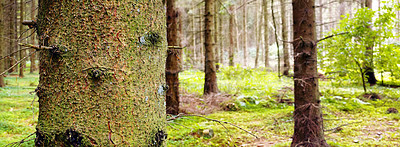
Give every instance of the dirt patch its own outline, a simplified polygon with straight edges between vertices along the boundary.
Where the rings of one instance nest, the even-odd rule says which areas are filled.
[[[398,110],[395,108],[388,108],[387,113],[398,113]]]
[[[223,110],[224,109],[221,105],[221,103],[227,102],[232,100],[233,95],[227,94],[216,94],[204,96],[194,95],[196,94],[189,94],[185,93],[181,95],[180,100],[180,109],[181,113],[192,114],[198,114],[205,115],[210,114],[214,112]]]
[[[367,94],[363,94],[363,97],[367,99],[372,100],[382,99],[382,98],[379,94],[373,93],[365,93]]]

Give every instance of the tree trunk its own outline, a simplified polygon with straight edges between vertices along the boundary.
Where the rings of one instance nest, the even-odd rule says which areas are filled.
[[[219,28],[218,34],[219,42],[219,49],[220,47],[219,52],[220,50],[219,57],[220,55],[219,59],[219,63],[221,64],[224,64],[223,56],[224,50],[223,41],[224,43],[222,35],[223,33],[223,29],[222,25],[223,21],[223,15],[221,14],[219,14],[219,24],[218,22]]]
[[[197,47],[197,43],[196,40],[197,42],[196,36],[197,34],[195,24],[195,13],[193,13],[191,14],[192,18],[191,20],[192,22],[192,30],[193,36],[192,34],[193,38],[193,51],[192,49],[193,56],[193,60],[192,65],[198,64],[197,63],[197,50],[196,52]]]
[[[36,59],[37,54],[36,56],[36,54],[32,54],[30,57],[30,63],[31,61],[30,69],[30,73],[32,73],[36,71],[37,70]],[[36,0],[31,0],[30,18],[32,20],[37,20],[35,19],[36,7],[37,7]],[[32,35],[30,38],[30,43],[32,44],[36,44],[35,41],[36,35]],[[31,52],[29,53],[36,51],[33,49],[28,51]],[[33,29],[32,31],[34,31]]]
[[[38,30],[41,46],[56,46],[51,50],[43,50],[39,52],[40,71],[39,69],[40,78],[38,87],[36,91],[39,98],[39,114],[35,142],[36,146],[162,146],[166,138],[165,125],[165,74],[166,41],[164,35],[166,31],[165,26],[166,22],[164,5],[162,0],[137,0],[103,1],[94,0],[90,1],[67,1],[39,0]]]
[[[20,13],[19,30],[19,34],[21,35],[20,38],[24,38],[24,35],[22,35],[24,31],[24,27],[25,28],[23,24],[22,23],[24,19],[24,12],[25,2],[24,0],[20,0]],[[19,65],[20,69],[19,70],[19,77],[22,78],[24,77],[24,69],[26,64],[25,60],[23,61],[21,61]],[[19,52],[19,58],[20,56],[19,60],[21,60],[25,57],[26,53],[26,50],[22,50],[20,51]],[[21,49],[24,47],[20,46],[19,45],[19,49]],[[20,43],[24,42],[22,41],[24,40],[19,40]]]
[[[170,48],[167,50],[166,69],[166,82],[169,87],[166,94],[166,110],[167,114],[172,114],[177,115],[179,112],[179,79],[180,65],[181,53],[180,49]],[[180,15],[176,9],[175,4],[175,0],[166,0],[167,8],[167,36],[168,46],[179,46],[180,44],[178,40],[178,20]]]
[[[247,65],[247,0],[242,0],[243,4],[243,16],[242,20],[243,30],[242,34],[243,40],[242,38],[243,54],[243,66],[246,67]]]
[[[235,45],[236,47],[235,43],[235,39],[234,26],[234,5],[232,5],[229,7],[229,11],[232,13],[229,15],[229,38],[230,42],[229,53],[229,66],[234,66],[234,55]]]
[[[212,36],[214,22],[213,21],[214,9],[213,11],[214,5],[214,0],[205,0],[205,10],[204,15],[205,13],[204,25],[205,23],[204,33],[205,43],[204,41],[205,53],[205,78],[204,91],[204,95],[206,95],[218,92],[217,83],[216,70],[214,56],[214,45],[213,34]]]
[[[219,23],[221,22],[218,22],[219,18],[218,20],[219,14],[218,15],[219,11],[219,6],[220,6],[218,2],[215,2],[214,5],[214,18],[213,16],[214,20],[214,29],[213,34],[214,34],[215,50],[215,54],[214,54],[216,65],[216,69],[218,72],[220,64],[219,66],[220,61],[219,56],[220,58],[219,54],[219,50],[222,50],[215,44],[219,44],[219,40],[217,39],[219,39],[218,34],[220,33],[218,29]]]
[[[323,121],[318,88],[317,63],[317,59],[315,23],[315,4],[314,0],[296,0],[292,2],[293,7],[294,45],[295,46],[294,69],[295,104],[294,121],[295,122],[293,140],[291,145],[292,147],[303,146],[329,146],[324,139]]]
[[[281,8],[282,32],[282,39],[285,40],[281,43],[283,44],[284,64],[283,75],[288,76],[289,76],[290,65],[289,60],[289,50],[288,45],[285,41],[289,40],[288,39],[288,31],[287,33],[288,28],[286,14],[286,7],[285,0],[280,0],[281,4]]]
[[[345,9],[346,11],[345,6],[346,8],[344,1],[345,0],[339,0],[339,20],[342,20],[343,19],[345,14],[346,14],[346,12]]]
[[[268,20],[269,16],[268,5],[268,0],[263,0],[263,4],[264,20],[264,44],[265,52],[264,54],[265,58],[264,56],[265,64],[265,68],[269,68],[270,67],[269,64],[269,31],[268,22],[269,24]]]
[[[4,34],[5,26],[4,28],[4,23],[3,14],[5,1],[4,0],[0,0],[0,36],[3,36]],[[0,37],[0,57],[3,57],[5,54],[5,50],[4,46],[5,42],[4,41],[4,37]],[[2,73],[5,69],[4,65],[5,62],[4,58],[3,60],[0,60],[0,73]],[[4,75],[0,75],[0,87],[5,87]]]
[[[5,30],[5,38],[3,38],[5,42],[5,46],[4,47],[6,51],[6,54],[10,54],[15,51],[16,51],[17,43],[16,38],[17,40],[17,28],[16,24],[17,16],[17,4],[16,0],[13,0],[5,2],[4,14]],[[7,69],[14,65],[16,62],[16,54],[13,54],[8,57],[10,58],[5,59],[5,69]],[[8,71],[9,74],[17,70],[15,67]]]
[[[368,83],[372,86],[376,84],[377,83],[377,79],[375,77],[373,61],[373,45],[367,47],[366,52],[367,58],[370,58],[371,60],[365,64],[364,63],[364,68],[366,72],[365,74],[367,78]],[[372,9],[372,0],[366,0],[365,3],[365,7]],[[372,26],[368,26],[369,29],[372,29]]]
[[[258,68],[259,53],[260,47],[260,40],[261,40],[260,38],[261,26],[259,22],[259,12],[258,14],[259,9],[259,5],[256,1],[255,6],[255,24],[256,24],[255,28],[255,32],[256,48],[255,65],[255,66],[253,67]]]
[[[203,41],[203,32],[202,34],[203,27],[202,22],[204,18],[203,19],[203,15],[200,15],[204,12],[202,12],[202,8],[200,7],[199,6],[199,10],[198,14],[200,14],[199,19],[199,38],[200,46],[199,44],[200,50],[200,54],[199,58],[200,60],[200,64],[203,64],[204,62],[205,57],[202,56],[205,54],[204,46],[202,45]]]

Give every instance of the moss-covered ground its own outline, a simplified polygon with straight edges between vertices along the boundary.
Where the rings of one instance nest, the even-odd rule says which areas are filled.
[[[218,74],[218,85],[221,92],[233,95],[233,102],[239,106],[239,110],[233,111],[219,111],[205,116],[209,118],[232,123],[257,135],[259,139],[239,129],[227,124],[222,125],[217,122],[207,120],[201,117],[189,116],[178,118],[168,123],[168,146],[290,146],[290,138],[293,132],[293,122],[292,115],[294,108],[290,103],[278,103],[278,99],[293,100],[293,80],[289,77],[283,77],[279,79],[276,73],[267,72],[260,69],[244,69],[239,67],[223,68]],[[368,91],[380,94],[381,99],[373,100],[363,97],[363,91],[362,86],[347,81],[337,82],[328,79],[327,81],[320,81],[320,88],[324,119],[325,137],[329,144],[333,146],[400,146],[400,113],[387,113],[387,108],[395,108],[400,111],[400,89],[377,86],[368,87]],[[38,74],[28,74],[23,78],[12,76],[6,77],[7,87],[0,89],[0,146],[4,146],[12,142],[19,141],[35,131],[35,126],[37,122],[38,108],[37,97],[33,103],[34,97],[32,93],[38,83]],[[201,96],[203,90],[204,72],[188,70],[180,73],[180,80],[183,94],[193,94]],[[214,133],[213,137],[200,136],[199,129],[212,129]],[[22,146],[33,146],[33,140],[23,143]],[[29,139],[36,137],[32,135]]]

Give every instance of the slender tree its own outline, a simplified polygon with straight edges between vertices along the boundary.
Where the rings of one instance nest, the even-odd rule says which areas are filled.
[[[4,40],[2,36],[4,35],[4,29],[5,31],[4,24],[3,12],[4,10],[4,0],[0,0],[0,57],[3,57],[5,54],[4,41],[2,40]],[[5,69],[4,65],[5,61],[4,63],[5,60],[0,60],[0,73],[2,73]],[[0,87],[5,87],[4,76],[2,75],[0,75]]]
[[[329,146],[324,139],[323,122],[321,107],[318,90],[317,61],[315,15],[315,4],[314,0],[294,0],[292,4],[293,8],[294,44],[295,49],[294,66],[294,83],[295,91],[294,89],[295,100],[294,123],[295,121],[293,140],[291,145],[292,147],[305,146]]]
[[[220,16],[219,12],[220,4],[219,2],[215,2],[214,5],[214,29],[213,34],[214,32],[214,36],[215,48],[214,46],[215,52],[215,56],[214,54],[216,65],[216,69],[218,72],[220,65],[219,66],[220,60],[220,58],[219,60],[220,56],[219,53],[220,53],[219,51],[221,50],[220,46],[216,45],[219,44],[219,40],[217,39],[219,39],[218,35],[220,34],[219,30],[219,26],[220,22],[217,22],[220,20],[218,19]]]
[[[173,114],[175,115],[179,113],[179,81],[180,63],[181,53],[180,48],[177,48],[180,44],[178,40],[178,20],[180,15],[176,9],[175,4],[175,0],[166,0],[167,8],[167,38],[169,49],[167,50],[166,69],[165,71],[166,75],[166,82],[169,87],[166,94],[166,112],[169,114]]]
[[[25,2],[24,0],[20,0],[20,4],[19,9],[20,7],[19,11],[20,13],[19,30],[19,34],[21,35],[20,38],[22,38],[18,41],[22,43],[23,40],[22,39],[24,35],[23,36],[24,28],[25,28],[23,24],[22,23],[24,19],[24,12]],[[24,70],[26,63],[24,59],[19,65],[20,66],[19,73],[19,77],[24,77]],[[21,60],[25,57],[26,51],[27,50],[20,50],[19,53],[20,60]],[[21,49],[24,47],[20,46],[19,48]]]
[[[261,32],[261,26],[259,22],[259,5],[256,1],[255,3],[255,17],[254,15],[255,19],[255,24],[256,24],[255,28],[255,32],[256,48],[255,64],[255,68],[258,68],[258,62],[259,58],[260,46],[261,38],[260,40]]]
[[[367,56],[369,56],[370,60],[365,63],[367,64],[364,64],[364,68],[366,72],[365,74],[367,78],[368,82],[371,86],[376,84],[377,82],[377,78],[376,80],[375,75],[373,61],[373,45],[368,47],[367,48]],[[366,0],[365,3],[365,7],[372,9],[372,0]],[[369,24],[368,29],[372,29],[372,25],[371,27]]]
[[[231,5],[229,8],[230,15],[229,16],[229,45],[230,43],[229,50],[229,66],[234,66],[234,56],[235,46],[236,48],[235,42],[234,21],[235,16],[234,15],[234,5]]]
[[[30,57],[30,63],[31,61],[30,69],[30,73],[32,73],[37,70],[36,60],[36,56],[38,56],[34,53],[33,53],[35,50],[33,49],[28,51],[33,54]],[[29,0],[31,1],[30,18],[31,20],[35,20],[35,17],[37,5],[36,0]],[[32,35],[30,38],[30,42],[31,44],[35,44],[36,40],[36,35]],[[34,30],[33,28],[32,32],[32,34]]]
[[[38,31],[41,47],[50,47],[50,49],[40,51],[40,78],[38,87],[36,91],[39,98],[39,114],[35,142],[36,146],[163,146],[163,142],[166,138],[165,129],[165,76],[166,39],[164,35],[166,31],[165,27],[166,21],[163,0],[136,0],[102,1],[98,0],[86,1],[66,1],[40,0],[38,14]]]
[[[263,0],[263,7],[264,23],[264,44],[265,52],[264,54],[265,58],[264,56],[265,64],[265,68],[269,68],[269,31],[268,22],[269,24],[268,20],[269,16],[268,5],[268,0]]]
[[[284,64],[283,71],[283,75],[288,76],[289,74],[290,67],[289,58],[289,49],[288,45],[285,41],[289,40],[288,39],[288,31],[286,30],[290,29],[288,27],[286,13],[286,7],[285,0],[280,0],[281,4],[281,12],[282,30],[282,35],[283,43],[282,41],[283,46],[283,50],[284,60],[283,58]]]
[[[16,24],[17,18],[17,1],[15,0],[9,0],[11,1],[6,1],[4,7],[4,21],[5,26],[4,33],[5,33],[4,38],[3,37],[5,43],[4,47],[6,51],[6,54],[10,54],[17,50],[17,22]],[[16,54],[11,54],[5,61],[5,69],[7,69],[14,65],[16,62],[17,57]],[[12,68],[12,69],[8,71],[10,73],[16,71],[16,68]]]
[[[214,41],[212,33],[213,31],[214,26],[213,17],[215,11],[213,10],[214,8],[214,0],[205,0],[204,23],[204,36],[205,40],[204,44],[205,50],[205,78],[204,91],[204,95],[206,95],[219,92],[218,91],[217,83],[216,70],[214,56]]]
[[[243,55],[243,64],[246,68],[247,64],[247,58],[248,54],[247,51],[247,0],[242,0],[243,4],[242,2],[242,11],[243,9],[242,16],[243,14],[242,21],[243,28],[242,35],[240,36],[244,37],[242,39]]]

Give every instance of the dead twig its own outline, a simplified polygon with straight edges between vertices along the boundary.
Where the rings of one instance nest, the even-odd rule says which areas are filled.
[[[321,39],[317,40],[317,43],[324,40],[337,36],[347,34],[350,32],[343,32],[341,33],[335,34],[327,36]]]
[[[35,134],[37,133],[35,132],[33,133],[32,133],[20,141],[10,143],[5,146],[6,147],[15,147],[19,146],[24,143],[35,139],[36,138],[27,139],[30,137]]]
[[[361,121],[356,121],[358,122],[354,122],[340,125],[334,128],[330,129],[324,130],[326,132],[333,131],[345,126],[352,124],[359,123],[363,122]]]

